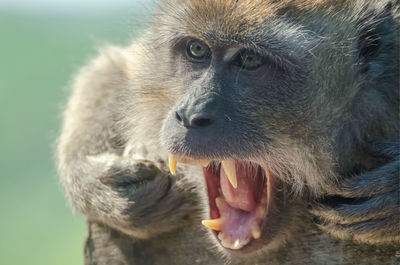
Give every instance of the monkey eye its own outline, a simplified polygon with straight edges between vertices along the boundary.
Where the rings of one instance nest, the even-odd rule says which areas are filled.
[[[209,47],[203,42],[199,40],[192,40],[188,42],[187,47],[187,54],[192,58],[196,60],[202,60],[209,59],[211,56],[211,52]]]
[[[255,70],[261,66],[265,63],[265,58],[262,56],[251,51],[243,51],[239,53],[239,55],[235,58],[234,63],[244,69],[249,70]]]

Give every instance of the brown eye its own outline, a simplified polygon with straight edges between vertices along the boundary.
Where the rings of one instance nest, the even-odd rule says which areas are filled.
[[[198,40],[191,40],[187,45],[187,54],[192,58],[198,60],[202,60],[209,59],[211,56],[211,52],[209,48],[205,43]]]
[[[235,65],[236,64],[244,69],[249,70],[254,70],[258,68],[264,64],[264,58],[260,55],[250,51],[242,51],[238,56],[235,61]]]

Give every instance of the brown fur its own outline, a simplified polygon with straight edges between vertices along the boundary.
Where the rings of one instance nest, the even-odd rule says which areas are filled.
[[[110,47],[102,50],[99,56],[79,73],[73,85],[73,91],[65,113],[65,119],[58,147],[58,167],[67,196],[74,209],[88,217],[88,235],[85,252],[86,264],[353,264],[398,264],[400,255],[398,244],[400,240],[399,229],[395,227],[399,216],[395,209],[378,212],[372,210],[393,201],[396,191],[396,179],[386,175],[399,161],[392,157],[394,147],[378,158],[369,152],[369,142],[398,136],[400,124],[395,110],[398,105],[398,93],[391,91],[386,95],[381,94],[386,88],[398,85],[398,62],[384,64],[394,66],[381,77],[378,71],[356,76],[360,63],[353,52],[358,49],[356,40],[364,31],[364,25],[379,23],[386,1],[323,1],[301,0],[295,1],[249,0],[245,1],[223,0],[167,0],[162,3],[151,27],[129,47]],[[165,161],[170,150],[162,131],[169,115],[179,103],[180,99],[191,91],[192,85],[183,77],[189,74],[186,68],[179,68],[181,61],[174,58],[180,37],[198,38],[219,49],[231,46],[261,51],[266,49],[285,65],[291,65],[285,73],[291,77],[288,83],[305,80],[303,84],[308,97],[296,96],[293,104],[282,105],[289,93],[289,85],[278,93],[269,92],[268,97],[248,96],[249,103],[242,111],[261,127],[260,134],[270,133],[271,142],[253,142],[252,131],[243,129],[254,152],[244,157],[269,167],[279,179],[279,225],[276,238],[269,244],[257,251],[247,255],[232,254],[221,247],[205,228],[200,227],[200,220],[208,217],[208,205],[202,172],[197,166],[179,165],[178,176],[170,176]],[[350,198],[371,198],[372,211],[339,209],[324,205],[309,212],[308,207],[328,194]],[[392,221],[388,226],[371,225],[367,222],[377,217]],[[347,229],[355,221],[366,221],[365,226]],[[377,175],[374,170],[387,162],[390,170],[383,170]],[[398,19],[398,3],[392,7],[393,16]],[[267,115],[260,115],[266,106],[273,106]],[[305,67],[312,78],[298,73]],[[374,75],[378,75],[380,82],[370,82]],[[314,224],[314,215],[323,220],[318,224]],[[358,178],[369,183],[352,182]],[[361,179],[358,172],[367,173]],[[262,84],[257,78],[254,86]]]

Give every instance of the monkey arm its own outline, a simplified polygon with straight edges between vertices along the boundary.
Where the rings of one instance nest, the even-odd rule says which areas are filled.
[[[143,238],[178,227],[177,221],[187,214],[187,210],[191,204],[176,183],[179,176],[173,178],[166,172],[159,169],[154,163],[144,160],[136,160],[122,155],[124,147],[120,143],[120,134],[116,124],[116,116],[115,112],[119,102],[120,91],[127,81],[124,72],[126,62],[121,48],[111,48],[102,52],[102,55],[81,71],[73,86],[73,93],[67,107],[61,136],[58,145],[58,167],[60,176],[70,202],[77,211],[85,215],[89,220],[103,222],[132,236]]]
[[[353,239],[357,241],[374,244],[400,242],[400,177],[399,173],[400,165],[400,143],[399,139],[392,139],[373,143],[371,147],[371,151],[378,159],[385,158],[388,162],[382,166],[372,171],[364,173],[344,181],[336,191],[330,196],[322,201],[320,205],[311,211],[322,220],[320,227],[325,231],[340,238],[347,239]]]

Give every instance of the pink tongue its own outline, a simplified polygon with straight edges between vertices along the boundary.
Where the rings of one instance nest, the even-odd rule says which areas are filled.
[[[257,172],[256,168],[247,165],[243,163],[236,163],[237,183],[238,184],[236,189],[231,185],[222,167],[221,166],[220,181],[221,189],[226,201],[231,207],[239,209],[250,212],[255,209],[256,205],[256,193],[257,188],[255,185],[258,183],[257,178]]]

